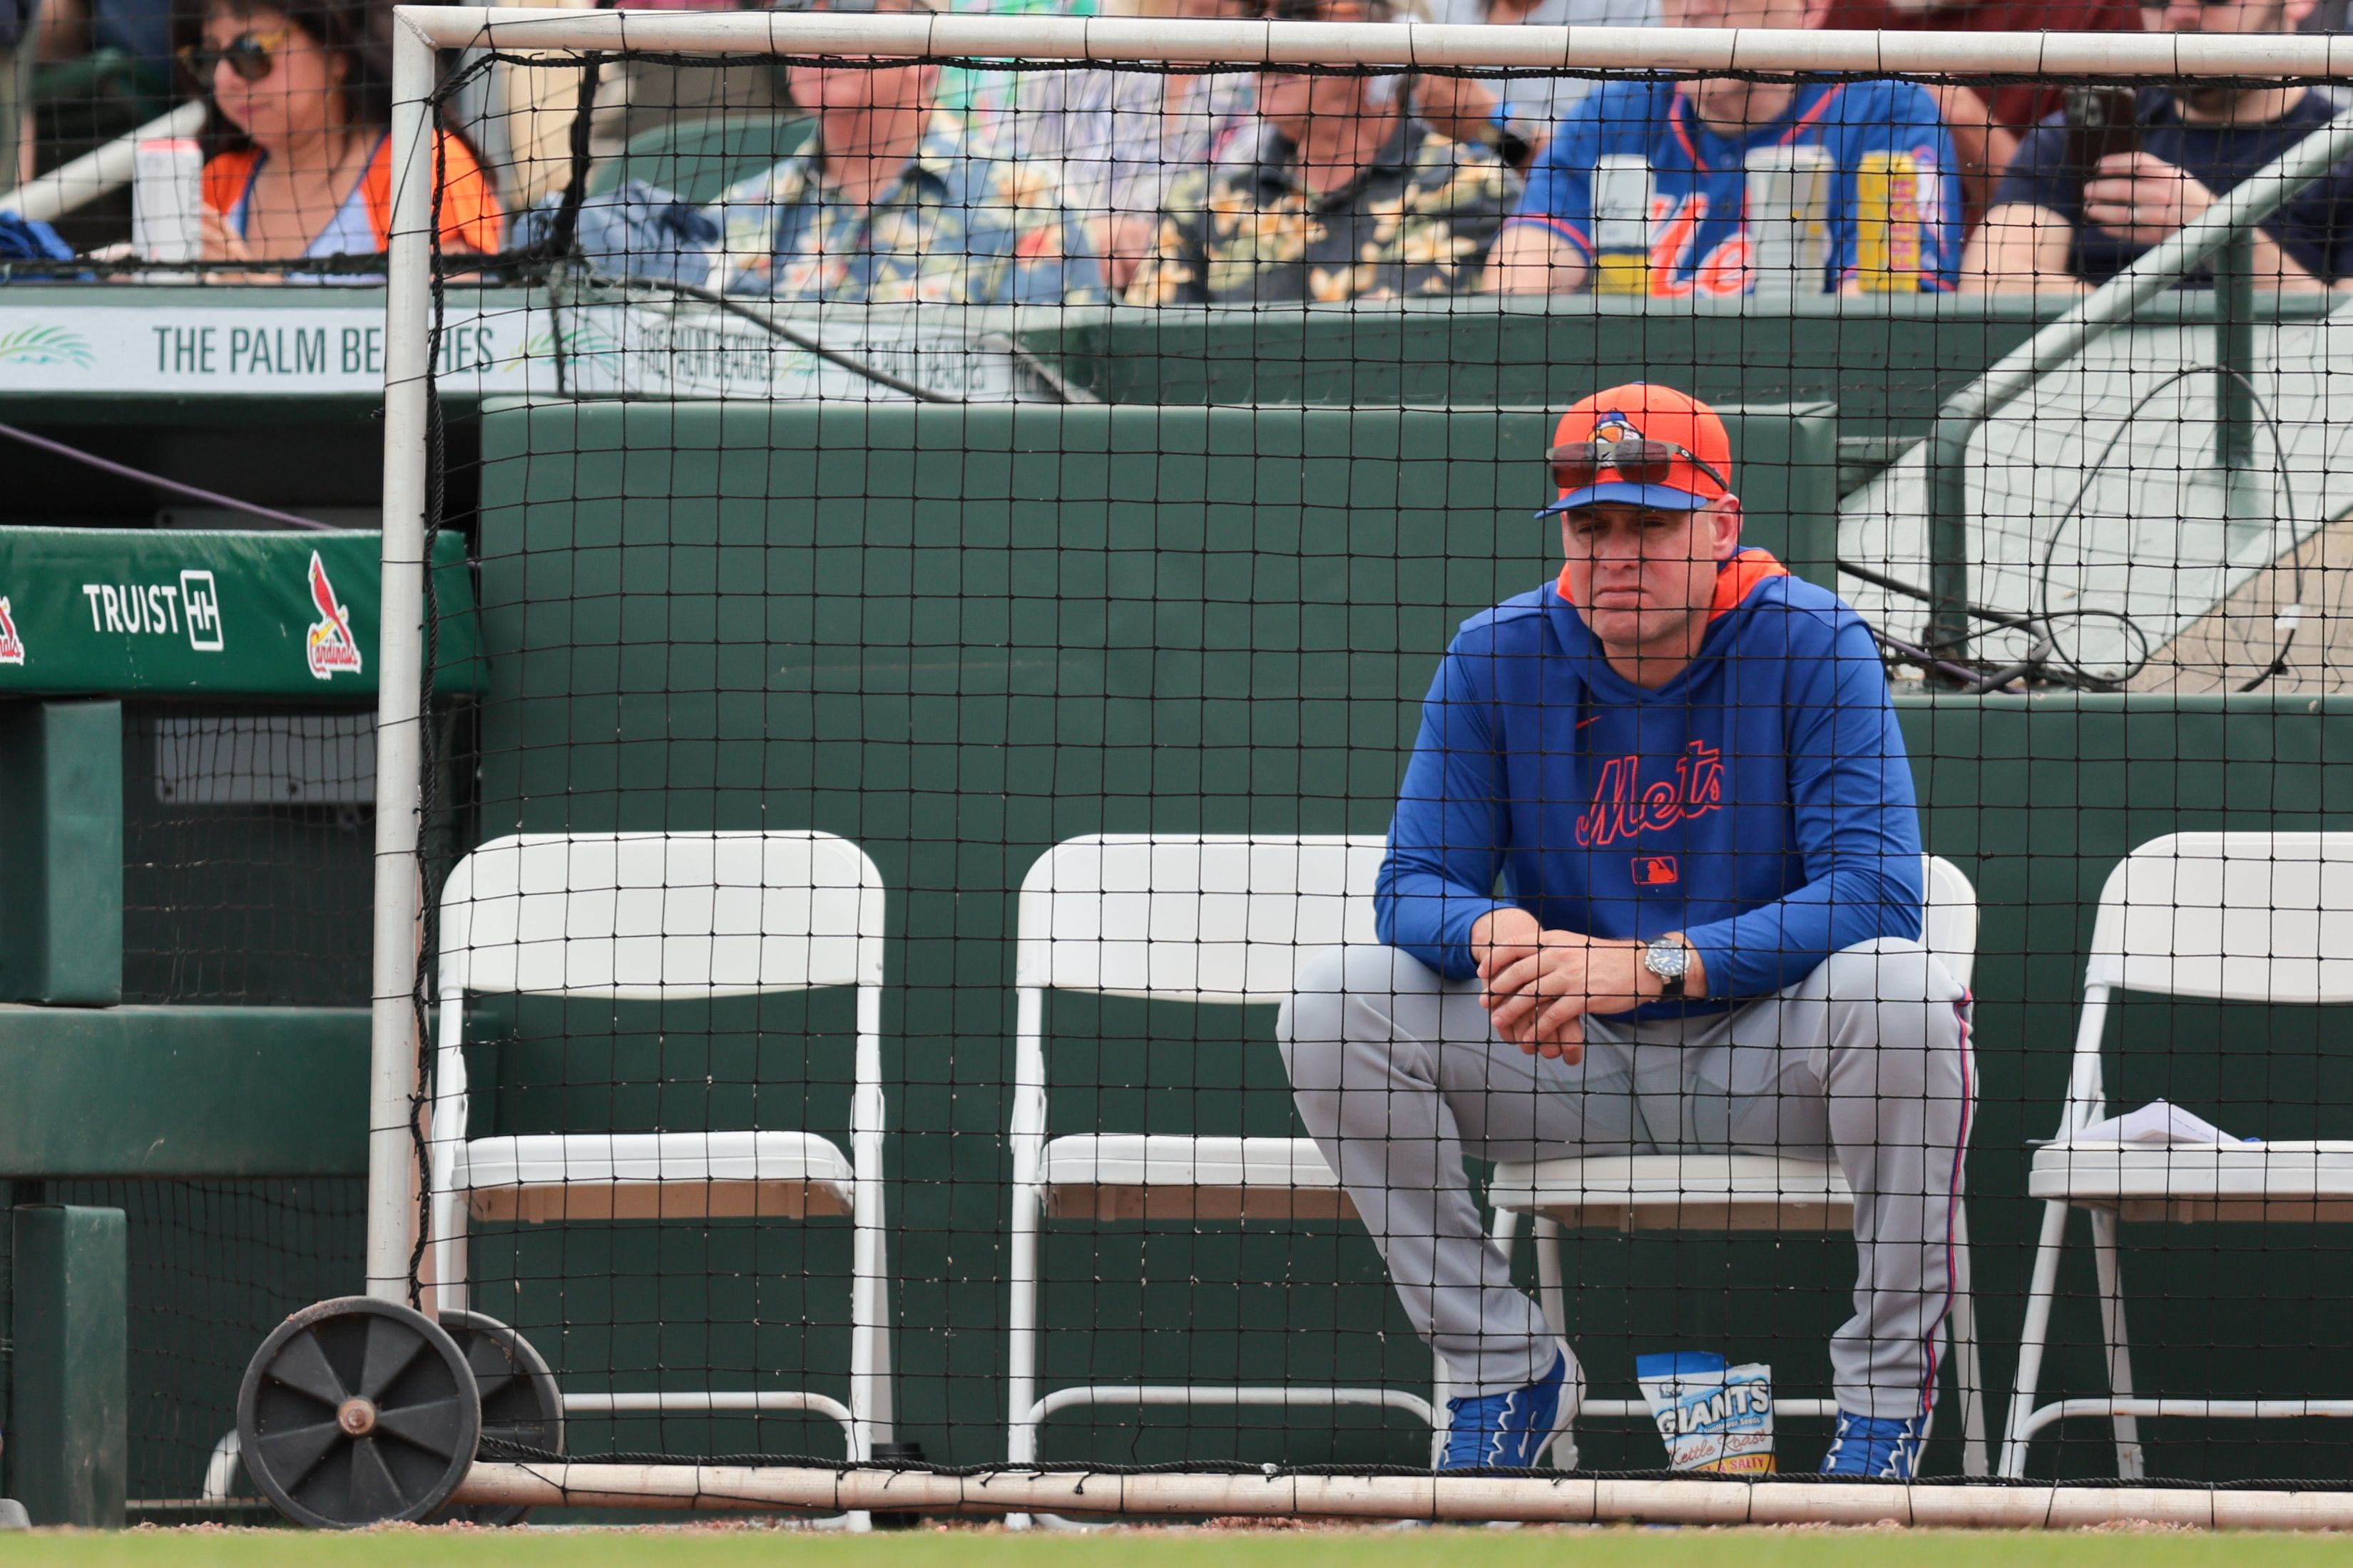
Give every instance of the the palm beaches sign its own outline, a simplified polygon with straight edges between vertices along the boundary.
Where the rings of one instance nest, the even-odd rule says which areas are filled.
[[[949,400],[1002,401],[1040,393],[997,339],[917,312],[834,311],[803,321],[783,314],[789,336],[706,303],[602,300],[552,309],[541,299],[514,295],[453,295],[443,311],[435,371],[445,397],[528,395],[603,397],[903,400],[911,394],[844,365],[861,363]],[[0,301],[0,395],[381,396],[386,365],[382,290],[137,289],[122,287],[125,302],[90,303],[90,289],[27,290]]]

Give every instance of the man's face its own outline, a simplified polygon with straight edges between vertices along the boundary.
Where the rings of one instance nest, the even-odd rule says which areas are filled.
[[[810,112],[849,112],[924,107],[929,104],[938,79],[939,68],[927,62],[913,61],[902,66],[870,68],[845,67],[832,68],[796,63],[786,68],[793,102]],[[875,5],[855,8],[883,14],[905,14],[915,9],[909,0],[879,0]],[[834,7],[820,5],[814,9],[829,10]]]
[[[2151,31],[2182,34],[2258,35],[2293,31],[2313,7],[2313,0],[2222,0],[2204,5],[2198,0],[2164,0],[2158,4],[2143,4],[2142,16],[2145,27]],[[2176,89],[2179,100],[2196,113],[2211,117],[2224,115],[2248,89],[2239,87],[2185,84]]]
[[[1365,95],[1366,79],[1350,76],[1261,72],[1258,77],[1256,103],[1259,116],[1295,144],[1303,139],[1309,125],[1315,121],[1355,117],[1367,111]]]
[[[2191,34],[2258,35],[2291,30],[2289,0],[2218,0],[2211,4],[2201,4],[2197,0],[2168,0],[2165,4],[2143,5],[2142,11],[2145,27],[2152,31]]]
[[[1662,16],[1667,26],[1699,28],[1765,28],[1797,30],[1810,26],[1816,7],[1811,0],[1662,0]],[[1687,83],[1685,88],[1702,116],[1718,119],[1742,119],[1747,103],[1750,84],[1736,79],[1705,79]]]
[[[1563,542],[1571,595],[1596,637],[1611,652],[1646,647],[1682,637],[1712,606],[1718,565],[1736,549],[1740,516],[1736,503],[1727,500],[1694,510],[1673,510],[1603,502],[1562,514]]]
[[[1259,116],[1293,143],[1300,142],[1312,121],[1351,118],[1368,112],[1367,89],[1370,79],[1363,77],[1267,71],[1258,75],[1256,101]],[[1307,4],[1275,4],[1271,10],[1278,20],[1360,22],[1376,19],[1373,10],[1359,0],[1317,0]]]

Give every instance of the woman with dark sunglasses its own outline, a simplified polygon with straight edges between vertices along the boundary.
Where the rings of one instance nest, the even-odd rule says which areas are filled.
[[[212,105],[203,182],[206,259],[220,262],[278,261],[382,253],[388,245],[391,194],[390,5],[364,0],[323,0],[281,7],[249,0],[183,0],[174,18],[182,68]],[[446,183],[439,198],[443,246],[449,250],[489,253],[500,247],[501,210],[491,183],[463,137],[447,129],[439,132]]]

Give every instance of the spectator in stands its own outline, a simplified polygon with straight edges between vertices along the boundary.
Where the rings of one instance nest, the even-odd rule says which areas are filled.
[[[941,67],[928,62],[873,68],[794,64],[788,70],[792,98],[818,120],[810,147],[721,198],[722,247],[711,285],[734,293],[877,302],[942,300],[968,303],[1088,302],[1103,298],[1099,271],[1082,227],[1062,205],[1054,168],[979,157],[957,124],[934,111]],[[839,9],[925,9],[907,0],[827,0]]]
[[[2136,32],[2142,30],[2137,0],[1827,0],[1819,26],[1841,30]],[[2027,130],[2059,107],[2059,89],[2046,84],[2022,81],[1978,88],[1949,83],[1928,86],[1953,135],[1973,223],[1988,209],[1995,184]]]
[[[1518,195],[1518,179],[1489,149],[1447,138],[1405,110],[1402,79],[1265,71],[1257,78],[1257,113],[1263,132],[1254,159],[1218,169],[1194,169],[1169,196],[1154,252],[1125,293],[1130,304],[1329,302],[1442,295],[1472,289],[1496,229]],[[1299,19],[1382,22],[1389,17],[1387,0],[1293,0]]]
[[[1599,84],[1595,78],[1569,76],[1486,81],[1457,77],[1430,76],[1419,79],[1415,98],[1416,112],[1443,134],[1489,146],[1515,169],[1525,169],[1550,139],[1559,121]],[[1660,21],[1658,0],[1418,0],[1409,20],[1454,25],[1476,24],[1596,26],[1653,26]]]
[[[1588,287],[1596,254],[1595,171],[1600,158],[1620,155],[1647,161],[1651,184],[1649,209],[1627,216],[1647,252],[1637,252],[1648,292],[1660,295],[1738,295],[1759,283],[1746,210],[1746,161],[1758,150],[1819,145],[1829,153],[1828,249],[1823,279],[1777,279],[1800,289],[1859,288],[1866,258],[1879,261],[1872,285],[1936,292],[1951,289],[1960,246],[1961,195],[1951,141],[1934,100],[1917,85],[1891,81],[1794,84],[1717,78],[1687,82],[1610,81],[1577,106],[1532,169],[1521,207],[1499,235],[1486,277],[1491,289],[1519,293],[1570,292]],[[1664,0],[1665,19],[1672,26],[1802,27],[1809,18],[1809,0]],[[1862,205],[1864,164],[1876,154],[1909,175],[1885,230],[1875,229]],[[1899,229],[1906,236],[1866,258],[1865,238]]]
[[[633,139],[673,123],[761,115],[788,115],[791,111],[781,63],[774,59],[703,59],[679,63],[631,56],[607,59],[602,67],[592,122],[591,151],[600,158],[623,153]],[[676,11],[733,11],[742,8],[733,0],[616,0],[612,8]],[[576,95],[576,73],[565,71],[559,79]],[[567,131],[571,101],[562,103]]]
[[[1059,170],[1066,204],[1087,222],[1110,287],[1123,290],[1155,245],[1160,212],[1185,174],[1210,165],[1250,115],[1253,78],[1249,72],[1163,73],[1106,69],[1043,69],[1021,74],[992,148],[1005,156],[1050,164]],[[1105,13],[1190,20],[1238,19],[1247,14],[1245,0],[1107,0]]]
[[[1970,287],[1994,290],[2052,288],[2072,290],[2105,282],[2334,116],[2336,106],[2319,90],[2293,84],[2142,88],[2135,97],[2139,148],[2105,155],[2092,171],[2073,169],[2063,113],[2045,121],[2021,145],[1963,265]],[[2309,291],[2353,279],[2353,161],[2348,159],[2266,221],[2254,235],[2254,274],[2259,287]],[[2144,8],[2150,27],[2162,32],[2251,34],[2295,30],[2314,0],[2171,0]]]
[[[389,241],[391,195],[390,9],[367,0],[324,0],[282,8],[251,0],[204,0],[185,5],[174,19],[180,62],[213,108],[201,190],[206,210],[205,255],[212,261],[287,260],[382,253]],[[439,148],[448,180],[440,199],[442,243],[449,249],[489,254],[500,247],[501,223],[499,198],[464,138],[444,129]]]

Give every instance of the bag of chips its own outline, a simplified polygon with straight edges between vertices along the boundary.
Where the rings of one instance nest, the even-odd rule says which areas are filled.
[[[1767,1474],[1775,1469],[1773,1448],[1773,1406],[1770,1367],[1756,1363],[1730,1367],[1723,1356],[1705,1352],[1672,1352],[1637,1357],[1637,1376],[1666,1447],[1672,1470]]]

